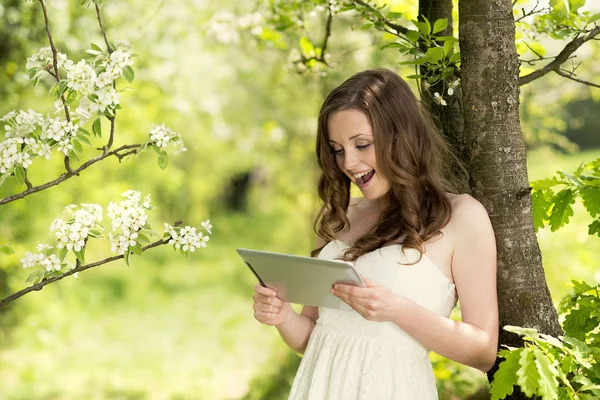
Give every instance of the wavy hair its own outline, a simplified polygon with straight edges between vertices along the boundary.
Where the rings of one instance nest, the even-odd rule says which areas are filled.
[[[424,243],[433,237],[441,234],[441,229],[449,222],[451,215],[451,205],[446,192],[457,192],[451,180],[453,163],[458,161],[436,127],[427,111],[416,98],[407,84],[395,73],[386,69],[365,70],[349,78],[329,94],[322,105],[318,119],[316,154],[321,173],[318,183],[318,192],[322,205],[314,225],[316,234],[327,242],[333,240],[336,234],[350,225],[347,216],[350,199],[350,189],[351,181],[338,166],[329,144],[328,120],[335,112],[351,109],[361,111],[367,116],[373,131],[375,154],[379,168],[378,172],[390,182],[391,190],[385,195],[387,206],[382,212],[376,225],[364,236],[358,239],[344,254],[343,259],[352,261],[391,242],[401,241],[403,248],[412,248],[420,251],[419,262],[424,252]],[[321,251],[321,247],[312,251],[313,257]]]

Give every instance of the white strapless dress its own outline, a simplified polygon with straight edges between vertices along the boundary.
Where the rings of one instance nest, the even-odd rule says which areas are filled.
[[[436,385],[427,349],[393,323],[368,321],[344,303],[341,310],[325,308],[319,308],[319,317],[310,338],[304,355],[294,380],[289,400],[438,400]],[[356,260],[355,265],[358,272],[377,283],[439,315],[449,316],[456,303],[456,288],[434,263],[425,254],[416,265],[404,265],[419,258],[417,250],[407,248],[403,256],[401,245],[390,245],[366,254]],[[349,246],[338,240],[327,243],[318,258],[329,259],[339,258]]]

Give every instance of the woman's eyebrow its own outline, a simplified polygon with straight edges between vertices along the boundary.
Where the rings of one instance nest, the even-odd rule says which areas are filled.
[[[353,140],[359,137],[360,136],[365,136],[366,138],[370,138],[374,137],[372,135],[364,134],[358,134],[349,138],[348,140]],[[337,144],[337,142],[333,140],[329,139],[328,142],[332,142]]]

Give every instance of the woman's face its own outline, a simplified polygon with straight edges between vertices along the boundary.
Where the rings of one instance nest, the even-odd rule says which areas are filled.
[[[375,153],[373,131],[366,115],[362,112],[355,109],[349,109],[336,112],[330,116],[328,122],[329,144],[338,166],[360,189],[364,197],[370,200],[375,200],[380,198],[390,190],[391,186],[388,180],[378,173],[378,168]]]

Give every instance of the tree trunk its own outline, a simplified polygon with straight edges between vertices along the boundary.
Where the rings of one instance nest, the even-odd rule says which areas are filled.
[[[469,151],[464,134],[464,119],[461,104],[460,90],[455,90],[454,96],[445,96],[448,106],[443,106],[436,103],[433,99],[434,93],[439,92],[442,96],[446,90],[448,82],[439,82],[422,91],[421,99],[436,118],[439,129],[443,132],[444,136],[454,149],[457,156],[462,160],[468,160],[470,157]],[[448,26],[436,35],[453,36],[452,0],[419,0],[419,14],[418,19],[422,21],[424,17],[428,19],[432,25],[436,20],[444,18],[448,19]],[[458,188],[463,193],[469,193],[470,189],[467,180],[467,176],[462,179],[465,174],[457,170],[456,172]],[[428,76],[429,72],[425,66],[420,66],[420,75]],[[422,84],[428,81],[423,79]],[[450,79],[451,81],[458,78]]]
[[[500,327],[507,325],[516,325],[535,328],[547,334],[558,335],[562,333],[546,282],[532,219],[530,190],[526,162],[526,155],[519,119],[519,89],[518,84],[519,64],[515,46],[515,28],[511,0],[459,0],[459,41],[462,55],[461,70],[465,127],[465,133],[470,149],[471,157],[469,166],[471,192],[487,209],[494,227],[498,252],[498,286]],[[505,345],[520,346],[521,342],[516,335],[505,332],[501,328],[499,343]],[[509,398],[526,398],[520,393]]]

